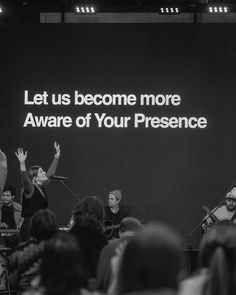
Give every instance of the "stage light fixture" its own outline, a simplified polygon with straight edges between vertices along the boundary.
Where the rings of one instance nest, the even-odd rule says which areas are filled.
[[[85,15],[96,14],[96,10],[94,6],[86,5],[76,5],[75,8],[75,12],[76,14]]]
[[[162,15],[176,15],[181,14],[180,8],[176,6],[163,6],[159,8],[159,14]]]
[[[207,8],[207,12],[210,14],[229,14],[230,10],[229,6],[227,5],[209,5]]]
[[[3,9],[0,5],[0,15],[3,14]]]

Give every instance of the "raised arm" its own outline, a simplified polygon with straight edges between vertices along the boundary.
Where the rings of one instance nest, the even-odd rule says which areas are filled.
[[[34,191],[34,187],[27,173],[26,167],[26,163],[25,163],[27,156],[27,151],[24,152],[22,148],[18,148],[14,155],[16,155],[18,159],[20,164],[20,168],[21,180],[22,184],[25,194],[26,197],[29,198],[31,197]]]
[[[0,149],[0,197],[2,194],[2,192],[4,188],[5,182],[6,181],[8,168],[7,167],[7,158],[5,154],[6,153],[3,153]]]
[[[47,177],[50,178],[50,176],[51,176],[55,175],[59,161],[60,155],[61,155],[60,144],[59,144],[56,142],[54,142],[54,146],[55,150],[54,158],[47,172]],[[44,185],[46,186],[50,183],[50,179],[49,178],[45,183]]]

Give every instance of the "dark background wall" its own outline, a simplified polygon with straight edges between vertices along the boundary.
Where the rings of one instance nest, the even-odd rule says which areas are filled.
[[[49,165],[54,153],[53,144],[54,139],[62,146],[62,157],[57,174],[70,177],[68,184],[79,196],[97,195],[105,204],[108,192],[116,187],[122,189],[124,196],[123,202],[132,207],[138,217],[145,222],[153,220],[166,222],[174,226],[185,236],[205,216],[201,206],[205,204],[212,208],[219,202],[233,182],[236,174],[235,99],[236,89],[235,78],[236,58],[235,25],[226,24],[222,25],[146,24],[73,24],[69,25],[31,25],[19,26],[1,25],[0,44],[1,63],[0,102],[0,146],[8,154],[9,168],[8,182],[15,185],[19,191],[16,199],[20,200],[20,182],[18,162],[13,152],[20,146],[28,151],[27,167],[38,163],[46,169]],[[209,125],[204,129],[159,129],[148,128],[100,129],[94,124],[89,128],[78,128],[74,126],[70,128],[22,128],[27,112],[37,115],[67,115],[74,118],[89,112],[106,113],[119,116],[132,115],[137,112],[144,113],[148,116],[187,116],[206,117]],[[135,94],[138,98],[141,93],[166,94],[180,94],[182,101],[180,106],[138,106],[133,107],[119,106],[29,106],[24,106],[24,90],[29,90],[30,94],[46,92],[50,93],[68,93],[72,95],[74,90],[84,93],[118,93]],[[60,183],[53,182],[48,190],[50,197],[50,207],[57,215],[60,225],[65,225],[76,202]],[[199,232],[185,240],[186,244],[198,245]]]

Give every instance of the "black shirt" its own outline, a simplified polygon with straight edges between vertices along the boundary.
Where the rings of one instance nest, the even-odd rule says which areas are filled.
[[[14,217],[14,210],[13,205],[9,206],[2,206],[2,218],[1,222],[3,223],[3,222],[7,224],[10,229],[16,229],[16,225]]]
[[[25,195],[24,191],[23,193],[22,202],[22,216],[25,217],[33,216],[36,212],[42,209],[46,209],[48,207],[48,203],[47,196],[43,187],[42,189],[43,195],[40,191],[37,187],[37,186],[34,185],[34,190],[33,194],[30,198],[26,198]]]
[[[119,209],[117,213],[113,213],[108,205],[105,208],[105,226],[108,225],[108,226],[112,224],[113,225],[120,225],[122,219],[130,216],[130,212],[129,211],[126,207],[122,206],[119,207]],[[113,230],[111,234],[109,232],[109,239],[112,238],[119,238],[119,228],[117,228]]]
[[[81,251],[82,254],[84,267],[87,272],[89,277],[96,277],[97,266],[100,254],[101,251],[104,246],[107,245],[107,239],[104,233],[103,232],[95,231],[90,230],[92,229],[75,224],[72,228],[70,232],[72,234],[77,238]]]

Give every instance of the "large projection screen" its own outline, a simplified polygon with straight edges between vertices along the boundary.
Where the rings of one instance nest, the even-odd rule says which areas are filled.
[[[236,58],[236,31],[234,24],[117,24],[17,25],[1,24],[1,85],[0,89],[1,101],[0,121],[1,147],[7,154],[9,167],[8,182],[17,187],[17,200],[20,200],[20,187],[19,164],[14,152],[20,146],[28,151],[27,168],[36,163],[47,169],[53,157],[53,144],[55,140],[61,144],[62,156],[57,174],[69,177],[67,184],[80,198],[92,195],[99,196],[105,205],[109,190],[120,188],[123,192],[123,203],[131,207],[133,214],[146,223],[154,220],[168,223],[176,228],[185,236],[199,223],[205,214],[202,205],[212,208],[219,203],[234,182],[236,174],[236,116],[235,112],[236,86],[235,80]],[[60,225],[66,225],[76,201],[59,182],[53,181],[48,190],[50,207],[56,215]],[[199,232],[185,239],[186,244],[197,244]]]

